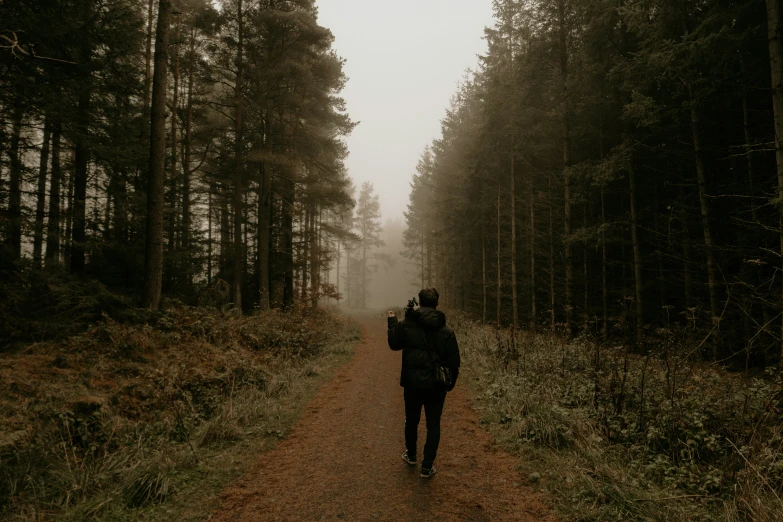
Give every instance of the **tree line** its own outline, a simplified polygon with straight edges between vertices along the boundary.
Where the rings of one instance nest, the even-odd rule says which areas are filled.
[[[194,303],[206,292],[224,294],[236,310],[288,308],[301,301],[316,306],[321,295],[336,296],[329,279],[341,245],[355,250],[368,231],[354,231],[355,215],[354,189],[343,164],[348,152],[343,138],[354,128],[340,93],[346,81],[342,59],[334,52],[332,32],[318,24],[315,0],[43,0],[34,2],[6,2],[0,5],[0,200],[3,222],[0,267],[7,282],[39,273],[69,273],[73,277],[98,281],[134,297],[136,303],[156,310],[163,294]],[[361,193],[372,200],[372,185]]]
[[[678,327],[699,333],[701,354],[716,361],[734,357],[755,365],[780,360],[783,321],[783,200],[783,48],[780,0],[494,0],[495,24],[486,30],[488,52],[461,83],[442,122],[442,135],[424,151],[413,182],[407,216],[406,255],[417,265],[422,285],[436,284],[448,305],[468,310],[485,321],[590,334],[604,340],[644,341]]]

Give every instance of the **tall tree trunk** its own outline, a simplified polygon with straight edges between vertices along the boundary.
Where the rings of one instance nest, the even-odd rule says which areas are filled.
[[[600,234],[601,254],[602,288],[602,338],[603,342],[607,342],[609,329],[608,314],[608,278],[607,276],[608,266],[606,232],[607,223],[606,218],[605,193],[605,185],[603,181],[600,186],[601,222]],[[603,162],[605,153],[604,151],[605,143],[604,126],[605,120],[603,112],[599,112],[599,157]],[[600,99],[603,103],[605,96],[604,86],[602,82],[600,92]],[[600,352],[597,350],[596,363],[596,369],[600,359]],[[603,59],[603,52],[598,55]]]
[[[602,185],[600,190],[601,206],[601,232],[600,237],[602,254],[602,312],[603,328],[602,337],[604,342],[607,340],[609,327],[608,316],[608,290],[607,271],[608,267],[607,258],[606,223],[605,190]]]
[[[128,219],[127,190],[126,173],[122,172],[116,180],[115,192],[114,221],[114,238],[121,243],[125,243],[128,238]]]
[[[496,227],[497,249],[496,254],[496,273],[497,277],[496,286],[496,323],[499,329],[501,322],[501,297],[502,293],[501,248],[501,187],[500,180],[498,180],[496,203],[496,216],[497,220]]]
[[[190,242],[191,216],[190,206],[191,190],[190,183],[192,159],[191,154],[192,130],[194,73],[196,61],[195,52],[195,28],[191,28],[190,38],[187,103],[185,127],[183,167],[182,220],[182,230],[181,234],[182,248],[189,256],[191,247]],[[187,283],[192,284],[192,266],[189,266],[187,272]]]
[[[338,237],[336,240],[336,294],[340,297],[340,277],[341,259],[342,253],[341,248],[342,242]]]
[[[628,281],[628,266],[633,264],[628,262],[627,249],[626,250],[627,244],[625,233],[621,234],[621,256],[622,278],[622,296],[624,297],[629,296],[630,293]]]
[[[81,68],[77,117],[75,148],[74,175],[74,192],[72,210],[72,228],[70,262],[70,273],[75,274],[83,273],[85,265],[86,230],[86,196],[88,177],[88,168],[90,151],[89,144],[89,136],[91,93],[91,73],[89,69],[92,51],[86,38],[81,50]]]
[[[350,308],[352,303],[351,294],[351,272],[350,268],[351,256],[351,250],[346,243],[345,251],[346,255],[346,273],[345,277],[346,285],[346,305]]]
[[[243,219],[243,263],[242,267],[243,273],[243,281],[248,273],[249,275],[249,266],[248,261],[251,250],[251,244],[249,234],[249,219]],[[246,192],[243,195],[243,208],[250,208],[248,203],[250,195]]]
[[[70,261],[71,245],[71,236],[73,213],[74,178],[74,172],[71,168],[68,177],[68,184],[65,205],[65,221],[63,239],[64,237],[64,260],[66,263]],[[73,161],[73,153],[71,157]]]
[[[178,228],[177,223],[179,215],[178,210],[177,188],[178,182],[178,124],[180,65],[180,46],[181,16],[178,10],[171,12],[176,15],[176,30],[172,47],[174,52],[172,73],[173,83],[171,110],[170,118],[171,122],[171,141],[170,170],[169,177],[171,185],[171,205],[169,241],[169,251],[174,262],[173,277],[177,278],[180,271],[179,263],[173,254],[177,247]]]
[[[589,293],[588,264],[588,247],[587,238],[583,242],[583,274],[584,296],[584,307],[583,312],[585,320],[585,325],[586,327],[590,318]],[[586,231],[588,225],[587,212],[587,202],[584,203],[583,210],[583,226]]]
[[[752,144],[753,142],[751,134],[749,112],[747,94],[747,89],[743,88],[742,102],[743,116],[743,126],[745,142],[745,148],[747,167],[751,216],[752,222],[757,225],[754,229],[758,233],[761,227],[758,226],[755,187],[755,172],[754,153]],[[760,245],[760,240],[756,242]]]
[[[242,89],[244,82],[244,39],[243,0],[238,0],[237,12],[238,20],[238,30],[237,67],[234,96],[235,110],[234,118],[235,122],[235,175],[233,201],[235,218],[234,223],[234,252],[232,282],[232,290],[234,309],[242,310],[242,300],[241,293],[243,278],[244,253],[245,249],[242,241],[243,199],[243,182],[242,171],[243,167],[242,104]]]
[[[337,267],[337,276],[335,279],[335,286],[334,286],[336,294],[341,297],[340,294],[340,264],[342,261],[342,254],[343,256],[342,247],[342,242],[338,236],[334,239],[337,243],[337,255],[335,259]],[[340,303],[340,299],[338,296],[337,302],[338,306]]]
[[[110,224],[110,218],[111,196],[114,192],[114,178],[109,178],[106,193],[106,204],[102,209],[99,200],[101,192],[100,179],[100,172],[96,165],[95,174],[92,178],[93,180],[93,194],[91,198],[93,202],[92,211],[92,221],[96,236],[100,228],[101,218],[100,214],[103,209],[104,213],[104,222],[103,224],[104,230],[102,235],[104,240],[108,238],[108,228]],[[88,201],[86,196],[85,203]],[[89,178],[89,169],[88,176]]]
[[[691,307],[692,287],[691,264],[691,249],[686,197],[684,187],[680,184],[679,191],[681,229],[681,241],[683,252],[683,285],[685,304],[686,309]]]
[[[421,289],[425,289],[425,274],[426,276],[425,267],[425,260],[426,262],[425,253],[425,237],[426,231],[424,226],[422,226],[421,234],[420,255],[421,282]]]
[[[208,196],[208,210],[207,214],[208,220],[207,254],[207,281],[209,287],[212,283],[213,246],[213,239],[212,235],[213,229],[213,202],[214,184],[210,182]]]
[[[147,207],[143,306],[155,310],[159,307],[162,287],[163,263],[164,194],[166,131],[165,127],[166,107],[168,50],[172,5],[171,0],[159,0],[158,20],[156,32],[155,55],[155,63],[152,92],[150,147],[147,193]]]
[[[551,173],[548,173],[548,185],[549,213],[548,217],[549,231],[549,245],[550,249],[549,262],[550,288],[550,327],[554,332],[556,319],[555,308],[556,297],[555,294],[555,269],[554,262],[555,258],[554,239],[553,216],[553,203],[552,180]]]
[[[267,159],[271,146],[271,121],[272,111],[268,101],[265,116],[265,131],[262,144],[262,154],[258,203],[258,246],[259,252],[258,259],[259,265],[258,269],[259,285],[259,306],[262,311],[270,309],[270,272],[269,268],[270,254],[270,235],[272,200],[272,185],[271,166]],[[339,280],[339,266],[338,268],[338,282]]]
[[[743,119],[744,145],[747,165],[751,218],[754,224],[757,224],[757,211],[755,189],[755,168],[753,142],[751,131],[750,113],[748,103],[748,86],[743,83],[742,90],[742,103]],[[744,60],[741,59],[741,71],[745,73],[745,69]],[[759,225],[755,227],[757,235],[761,228]],[[760,246],[760,238],[757,242]]]
[[[312,239],[310,249],[311,254],[310,265],[310,278],[311,300],[311,308],[318,308],[319,290],[319,285],[320,265],[319,261],[320,255],[320,251],[318,241],[319,233],[318,235],[317,206],[311,214],[310,230]]]
[[[717,307],[717,285],[714,258],[714,247],[711,230],[710,208],[706,177],[706,170],[701,142],[699,115],[691,92],[690,100],[691,104],[690,113],[698,187],[704,239],[706,254],[708,285],[712,328],[714,328],[712,336],[713,358],[717,358],[717,352],[719,333],[719,319]],[[783,236],[781,236],[781,247],[783,250]]]
[[[145,78],[144,85],[143,112],[145,117],[149,114],[150,106],[150,89],[152,85],[152,42],[153,30],[154,8],[154,0],[148,0],[147,27],[147,31],[145,45]]]
[[[293,236],[292,232],[293,228],[293,223],[295,188],[293,180],[289,179],[281,180],[282,189],[281,190],[282,208],[281,225],[283,265],[284,276],[283,303],[284,308],[291,308],[294,304],[294,281]]]
[[[432,252],[431,254],[433,262],[428,266],[428,270],[432,270],[431,271],[430,285],[437,287],[441,286],[440,285],[442,274],[442,270],[439,269],[440,251],[440,245],[431,243]],[[428,251],[428,257],[430,254]]]
[[[571,199],[571,176],[570,172],[571,162],[571,120],[568,86],[568,35],[565,0],[558,0],[560,70],[562,86],[564,109],[562,128],[562,133],[564,193],[565,211],[564,215],[565,221],[565,235],[564,239],[566,282],[566,314],[565,323],[566,331],[570,333],[572,328],[573,296],[573,285],[574,281],[573,266],[573,259],[571,243],[572,218]]]
[[[244,280],[249,272],[250,267],[247,261],[250,256],[250,252],[252,252],[250,240],[249,223],[250,219],[242,219],[242,238],[243,236],[242,245],[243,245],[242,252],[242,280]],[[250,208],[248,201],[251,195],[245,192],[242,195],[242,208]]]
[[[366,309],[366,298],[367,290],[366,292],[367,270],[367,246],[365,241],[364,243],[364,238],[366,238],[366,230],[363,230],[362,258],[361,277],[361,289],[360,304],[362,310]]]
[[[174,55],[172,72],[173,84],[171,110],[170,118],[171,122],[171,138],[170,175],[173,185],[176,185],[176,180],[178,176],[177,164],[178,160],[178,122],[180,65],[180,44],[181,16],[177,16],[177,22],[173,48]],[[172,204],[176,210],[176,204],[174,201]]]
[[[662,224],[662,217],[660,201],[660,191],[656,180],[653,196],[653,207],[655,234],[656,257],[658,272],[658,294],[659,300],[658,311],[659,315],[664,309],[667,303],[667,296],[665,280],[665,271],[664,267],[662,237],[665,237]],[[657,165],[653,160],[653,171],[657,172]]]
[[[529,209],[530,215],[530,293],[531,304],[530,327],[535,332],[537,321],[536,279],[536,234],[535,199],[535,189],[533,169],[531,167],[530,172],[530,207]]]
[[[42,258],[44,227],[46,188],[46,184],[48,172],[49,154],[49,146],[51,130],[51,122],[48,114],[44,119],[43,140],[40,153],[39,174],[38,178],[37,195],[36,215],[35,222],[33,255],[34,266],[39,270],[42,266]]]
[[[22,182],[22,164],[20,143],[23,114],[20,100],[13,111],[12,130],[9,154],[10,163],[9,167],[10,175],[9,198],[8,239],[10,257],[13,261],[21,258],[22,225],[21,189]]]
[[[762,244],[762,232],[764,228],[759,221],[758,214],[758,209],[756,199],[756,176],[753,143],[753,137],[751,133],[750,113],[748,105],[748,88],[743,84],[742,95],[743,125],[747,166],[748,186],[748,195],[750,203],[751,217],[754,233],[754,243],[758,249]],[[754,285],[759,288],[762,285],[764,280],[763,267],[758,266],[755,272],[755,278]],[[768,308],[763,302],[758,305],[761,307],[764,325],[769,325]],[[741,62],[744,73],[744,62]]]
[[[425,226],[426,249],[427,257],[427,270],[426,287],[433,287],[434,280],[433,279],[433,245],[431,224],[427,215],[424,216]]]
[[[144,72],[142,117],[143,122],[139,130],[139,142],[146,142],[149,138],[150,109],[152,80],[152,60],[153,24],[155,17],[154,8],[155,0],[148,0],[146,19],[146,33],[144,39],[145,43],[144,58],[145,67]],[[135,170],[135,174],[132,180],[134,191],[138,194],[142,194],[146,192],[146,177],[149,158],[140,155]]]
[[[643,338],[643,328],[644,324],[642,290],[642,274],[640,246],[638,235],[638,213],[636,200],[637,196],[636,178],[634,168],[628,170],[629,177],[630,193],[631,227],[632,245],[633,253],[635,296],[635,341],[637,345],[641,345]]]
[[[219,273],[219,277],[225,280],[229,278],[228,271],[229,273],[232,251],[231,253],[230,219],[228,205],[228,190],[225,183],[221,183],[220,188],[219,200],[220,204],[220,224],[220,240]]]
[[[512,153],[511,165],[510,186],[511,214],[511,275],[512,297],[512,328],[516,329],[518,322],[517,280],[516,253],[516,200],[515,177],[515,158]]]
[[[301,271],[300,298],[303,304],[307,297],[309,273],[309,264],[311,257],[310,249],[312,248],[311,217],[311,208],[302,208],[302,212],[300,218],[302,234],[301,245]]]
[[[783,33],[783,18],[783,0],[766,0],[768,20],[768,42],[770,59],[775,135],[775,150],[776,156],[778,189],[776,199],[780,216],[779,229],[781,256],[783,256]],[[781,326],[781,361],[783,361],[783,322]],[[783,321],[783,314],[780,315]]]
[[[117,192],[118,173],[115,173],[109,177],[106,193],[106,203],[104,207],[103,226],[103,238],[106,242],[110,240],[111,233],[112,211],[112,200]],[[94,188],[96,196],[99,193],[99,188],[96,175],[96,182]],[[95,213],[97,214],[97,196],[96,201]]]
[[[488,282],[487,279],[486,241],[485,212],[485,193],[482,188],[481,224],[482,262],[482,295],[483,299],[482,318],[483,323],[487,323],[487,289]]]
[[[48,215],[46,241],[46,266],[52,266],[59,263],[60,245],[60,196],[61,174],[61,162],[60,158],[61,150],[61,125],[58,118],[53,124],[52,137],[52,157],[51,161],[52,165],[52,169],[50,182]]]

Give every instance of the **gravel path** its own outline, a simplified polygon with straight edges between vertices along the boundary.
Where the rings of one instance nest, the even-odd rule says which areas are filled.
[[[493,444],[482,429],[460,385],[448,395],[443,415],[441,443],[435,465],[439,472],[429,480],[420,479],[417,468],[410,467],[399,458],[404,450],[402,388],[398,386],[400,354],[387,349],[385,321],[367,319],[362,322],[362,339],[355,356],[315,397],[287,439],[261,457],[247,475],[226,489],[221,496],[221,508],[210,519],[220,521],[303,521],[332,520],[365,521],[543,521],[554,520],[537,496],[523,485],[524,481],[515,469],[515,459]],[[424,442],[424,417],[422,413],[419,442]]]

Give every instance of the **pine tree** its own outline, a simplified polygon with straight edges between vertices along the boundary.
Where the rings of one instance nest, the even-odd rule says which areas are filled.
[[[378,257],[374,254],[375,250],[385,244],[381,238],[382,227],[380,205],[378,195],[374,193],[374,186],[366,181],[362,186],[358,197],[355,215],[355,229],[360,238],[358,245],[359,256],[356,261],[356,277],[358,298],[357,302],[358,308],[365,309],[368,297],[368,283],[372,276],[373,271],[377,270],[377,263]]]
[[[145,263],[145,282],[143,304],[153,310],[158,309],[160,304],[163,270],[163,222],[164,202],[163,193],[164,189],[165,137],[165,113],[167,82],[168,52],[172,5],[170,0],[160,0],[159,5],[155,49],[155,62],[152,86],[150,149],[147,191],[147,213]]]

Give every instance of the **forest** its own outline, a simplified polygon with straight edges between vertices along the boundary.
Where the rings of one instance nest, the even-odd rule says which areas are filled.
[[[441,135],[423,150],[413,179],[406,218],[405,255],[414,266],[421,285],[438,287],[463,347],[481,421],[507,451],[519,456],[519,467],[552,498],[564,520],[774,521],[783,519],[781,496],[781,354],[783,343],[783,2],[774,0],[494,0],[494,24],[484,31],[489,50],[461,80],[441,124]]]
[[[442,134],[421,155],[407,213],[406,254],[417,266],[422,285],[435,284],[450,305],[487,321],[527,328],[546,328],[645,347],[671,328],[691,331],[705,360],[728,362],[740,368],[768,366],[781,360],[783,235],[780,193],[783,182],[783,92],[781,62],[781,4],[775,0],[716,1],[688,0],[495,0],[495,26],[486,30],[489,51],[462,80],[442,124]]]
[[[354,127],[340,93],[345,83],[344,62],[332,48],[333,34],[318,24],[316,4],[311,0],[179,0],[56,0],[37,2],[4,2],[0,8],[0,199],[2,218],[0,344],[69,335],[107,313],[117,316],[133,306],[156,311],[164,299],[191,305],[213,305],[242,312],[318,305],[319,298],[337,297],[341,290],[352,307],[364,307],[374,264],[369,260],[381,242],[380,208],[371,183],[356,190],[344,166],[347,150],[344,139]]]
[[[341,297],[351,308],[366,306],[382,233],[378,196],[370,182],[356,188],[346,172],[347,138],[354,126],[341,93],[347,79],[330,30],[320,25],[314,0],[38,0],[0,2],[0,520],[186,520],[189,513],[211,513],[220,490],[239,476],[245,463],[286,436],[309,399],[351,355],[360,331],[354,321],[318,305]]]
[[[783,0],[492,0],[494,22],[484,32],[487,50],[463,76],[448,105],[439,136],[423,149],[413,176],[405,223],[382,214],[373,183],[354,184],[347,167],[348,138],[359,123],[351,119],[345,97],[346,65],[313,0],[0,0],[0,517],[12,520],[223,520],[269,500],[278,514],[331,509],[339,519],[390,518],[437,518],[434,504],[397,476],[402,430],[397,354],[387,349],[382,315],[367,309],[433,285],[462,351],[461,381],[446,403],[441,482],[461,519],[521,520],[523,506],[542,501],[538,514],[566,520],[783,521],[783,191]],[[345,440],[361,440],[370,466],[355,467]],[[389,506],[367,500],[379,492],[406,501]],[[301,481],[313,469],[330,481]]]

